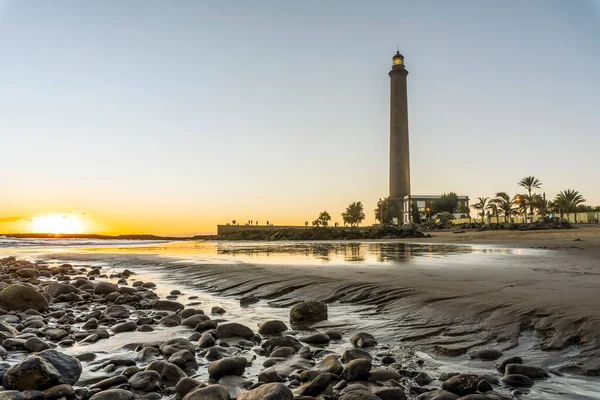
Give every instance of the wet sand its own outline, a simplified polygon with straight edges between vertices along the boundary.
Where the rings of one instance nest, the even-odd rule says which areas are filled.
[[[122,267],[139,265],[167,273],[171,280],[185,282],[224,296],[233,296],[245,302],[267,300],[272,307],[287,307],[301,299],[312,299],[368,306],[385,320],[378,328],[393,335],[394,340],[441,354],[463,354],[471,349],[484,346],[508,349],[516,347],[523,331],[533,331],[550,359],[574,347],[558,370],[600,376],[600,306],[600,228],[586,228],[569,231],[510,232],[433,233],[434,238],[406,241],[412,243],[436,243],[474,244],[478,252],[466,262],[460,257],[444,257],[435,261],[440,248],[432,244],[431,258],[435,262],[427,262],[427,255],[421,255],[421,261],[413,263],[362,263],[347,265],[264,263],[218,263],[186,257],[186,249],[193,255],[195,242],[188,242],[153,248],[130,249],[120,253],[108,250],[66,255],[61,253],[61,259],[101,261]]]

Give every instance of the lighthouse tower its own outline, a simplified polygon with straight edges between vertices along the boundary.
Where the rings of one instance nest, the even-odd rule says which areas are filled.
[[[397,202],[400,210],[403,210],[405,196],[410,196],[410,170],[407,95],[407,78],[408,72],[405,67],[404,62],[404,58],[398,51],[393,57],[393,63],[391,71],[389,73],[391,86],[390,99],[390,162],[389,195],[392,201]],[[400,222],[402,222],[402,217],[400,216]]]

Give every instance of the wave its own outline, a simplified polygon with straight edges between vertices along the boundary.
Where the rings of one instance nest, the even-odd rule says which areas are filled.
[[[96,239],[74,238],[17,238],[4,236],[0,236],[0,248],[11,248],[34,247],[70,247],[93,246],[111,246],[118,245],[120,246],[139,245],[155,243],[165,243],[169,241],[165,240],[143,240],[121,239]]]

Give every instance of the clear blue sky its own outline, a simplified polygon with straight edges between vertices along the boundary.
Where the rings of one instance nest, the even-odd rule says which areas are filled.
[[[492,196],[497,191],[518,192],[517,181],[528,174],[540,178],[549,197],[566,188],[578,189],[591,204],[600,204],[600,2],[596,0],[432,1],[52,1],[0,0],[0,187],[2,191],[0,218],[29,217],[37,213],[81,211],[96,219],[99,231],[146,231],[181,234],[213,231],[215,222],[234,219],[300,223],[327,209],[337,220],[348,202],[362,200],[371,223],[377,198],[388,195],[389,71],[397,45],[403,54],[409,74],[409,116],[413,193],[432,194],[450,190],[471,196]]]

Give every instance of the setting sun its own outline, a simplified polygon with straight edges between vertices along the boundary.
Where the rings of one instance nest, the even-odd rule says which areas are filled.
[[[37,233],[71,234],[83,232],[83,223],[78,214],[51,214],[45,215],[37,216],[32,219],[32,230]]]

